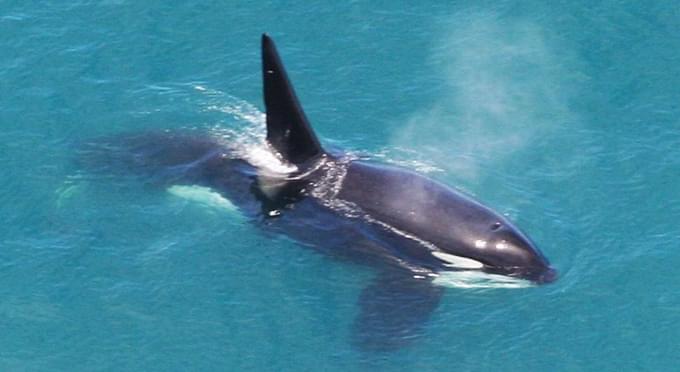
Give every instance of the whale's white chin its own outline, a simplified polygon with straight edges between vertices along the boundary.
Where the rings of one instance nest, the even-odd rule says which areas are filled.
[[[446,271],[438,272],[434,277],[433,284],[446,287],[455,288],[525,288],[535,286],[532,282],[524,279],[511,277],[495,274],[486,273],[479,270],[462,270],[460,271]]]

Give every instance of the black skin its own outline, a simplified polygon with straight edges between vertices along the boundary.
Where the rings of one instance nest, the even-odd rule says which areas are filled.
[[[146,133],[96,140],[84,146],[80,157],[84,167],[101,172],[119,174],[132,173],[157,186],[198,185],[212,188],[236,205],[242,213],[265,230],[288,236],[307,246],[341,260],[369,266],[377,271],[375,279],[366,286],[359,297],[360,311],[354,323],[352,340],[361,350],[392,350],[406,345],[422,333],[422,327],[438,305],[443,289],[432,284],[432,277],[443,271],[461,271],[440,258],[449,255],[475,260],[482,264],[481,271],[526,279],[541,284],[555,281],[556,273],[530,239],[499,214],[457,191],[409,170],[361,161],[351,161],[341,155],[333,155],[323,150],[304,113],[271,38],[264,34],[262,38],[263,77],[267,127],[267,144],[285,162],[295,165],[299,171],[289,174],[269,174],[237,156],[232,150],[237,144],[223,144],[208,135],[197,133]]]
[[[483,263],[485,271],[527,279],[539,283],[551,282],[556,277],[547,260],[528,238],[505,218],[463,194],[442,184],[405,169],[362,161],[344,161],[330,155],[315,157],[303,176],[294,173],[280,177],[258,177],[259,171],[245,160],[236,158],[228,148],[208,136],[186,133],[145,133],[96,142],[90,148],[90,160],[99,148],[99,155],[109,159],[98,164],[109,164],[108,170],[113,171],[115,159],[119,169],[143,174],[155,183],[163,185],[182,184],[202,185],[217,190],[253,219],[284,220],[295,218],[290,227],[286,226],[282,232],[304,243],[312,233],[308,228],[295,235],[296,226],[308,226],[312,228],[319,216],[330,214],[334,218],[347,219],[350,226],[362,225],[359,232],[347,235],[352,242],[361,241],[360,236],[368,236],[368,240],[386,240],[390,243],[381,249],[371,245],[371,253],[364,252],[356,261],[364,264],[368,258],[363,255],[379,256],[378,262],[407,262],[409,266],[432,272],[449,270],[442,261],[431,255],[431,249],[417,242],[394,233],[386,225],[419,238],[446,253],[474,259]],[[329,186],[321,182],[328,174],[328,170],[347,169],[337,195],[319,194],[315,188]],[[347,218],[347,212],[330,206],[335,200],[352,205],[360,215]],[[263,183],[281,184],[274,195],[265,195]],[[489,243],[484,249],[474,245],[479,239]],[[279,218],[271,218],[271,211],[281,212]],[[495,248],[498,242],[505,242],[503,249]],[[350,246],[341,250],[351,252],[354,248]],[[369,219],[383,224],[369,223]],[[357,256],[356,251],[347,256]],[[320,241],[328,242],[323,236]]]

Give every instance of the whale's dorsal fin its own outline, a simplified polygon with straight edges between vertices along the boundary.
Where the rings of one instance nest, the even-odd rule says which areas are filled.
[[[274,42],[267,34],[262,34],[262,57],[264,100],[266,109],[267,141],[282,156],[284,160],[293,164],[301,164],[320,155],[324,152],[317,138],[312,129],[300,104],[277,51]]]

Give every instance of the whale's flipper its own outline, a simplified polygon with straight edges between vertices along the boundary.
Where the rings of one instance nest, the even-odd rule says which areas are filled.
[[[433,285],[429,279],[415,279],[412,272],[402,271],[386,271],[379,274],[362,292],[359,300],[360,312],[355,320],[353,340],[360,349],[371,351],[387,351],[403,347],[423,334],[423,327],[440,301],[444,289]]]
[[[287,161],[294,164],[301,164],[323,153],[323,150],[307,119],[295,93],[273,41],[267,34],[262,34],[262,51],[264,99],[266,109],[267,141]]]

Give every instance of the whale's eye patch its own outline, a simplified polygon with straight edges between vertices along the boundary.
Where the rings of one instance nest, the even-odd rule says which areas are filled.
[[[491,226],[491,230],[494,231],[495,231],[501,228],[501,226],[502,226],[500,222],[494,222]]]

